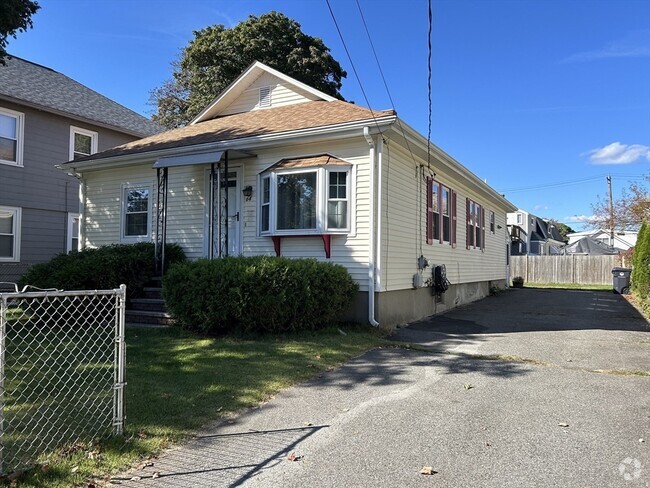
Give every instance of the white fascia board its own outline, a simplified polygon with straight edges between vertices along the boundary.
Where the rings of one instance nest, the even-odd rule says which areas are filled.
[[[371,133],[379,133],[383,127],[389,126],[395,122],[396,117],[392,115],[374,119],[369,119],[328,126],[276,133],[239,139],[232,141],[217,141],[208,143],[177,147],[139,153],[123,155],[79,162],[71,161],[56,166],[60,169],[66,171],[80,172],[123,167],[143,163],[151,163],[160,158],[212,151],[241,150],[248,151],[285,145],[289,142],[293,144],[301,144],[326,140],[334,140],[353,137],[364,127],[369,127]]]
[[[482,180],[466,167],[431,142],[430,146],[432,155],[448,169],[459,177],[469,182],[474,189],[500,205],[505,207],[507,212],[513,212],[517,210],[517,207]],[[427,151],[427,139],[412,127],[400,119],[401,125],[404,129],[405,134],[401,134],[398,123],[394,125],[393,130],[397,132],[399,136],[406,137],[409,142],[415,144],[425,155]]]
[[[204,109],[188,124],[191,125],[207,120],[213,117],[224,100],[228,100],[233,94],[238,94],[242,92],[256,79],[264,72],[268,73],[279,78],[283,81],[326,101],[335,101],[337,99],[284,74],[256,60],[238,77],[227,87]],[[253,78],[250,83],[246,81],[249,77]]]

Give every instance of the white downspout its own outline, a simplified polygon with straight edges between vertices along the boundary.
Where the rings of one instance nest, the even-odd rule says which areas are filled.
[[[382,178],[383,168],[383,138],[380,133],[378,138],[377,147],[377,183],[376,222],[376,235],[377,237],[375,246],[376,252],[375,263],[375,285],[376,291],[381,292],[381,260],[382,218],[382,188],[383,182]]]
[[[374,225],[375,215],[374,195],[375,185],[375,143],[370,135],[368,127],[363,127],[363,134],[369,146],[370,172],[369,205],[369,242],[368,265],[368,321],[373,327],[378,327],[379,323],[375,318],[375,231]]]

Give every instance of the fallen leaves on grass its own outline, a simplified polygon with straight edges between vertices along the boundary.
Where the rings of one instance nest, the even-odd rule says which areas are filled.
[[[420,474],[425,475],[430,475],[437,474],[437,470],[436,472],[431,466],[425,466],[420,470]]]

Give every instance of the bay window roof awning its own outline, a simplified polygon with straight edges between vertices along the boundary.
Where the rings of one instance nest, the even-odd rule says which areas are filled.
[[[219,162],[224,152],[225,151],[213,151],[211,152],[199,153],[176,156],[163,157],[156,160],[153,166],[154,169],[161,168],[177,167],[195,165],[201,165]]]
[[[323,154],[319,155],[299,158],[282,159],[265,170],[266,171],[281,169],[315,167],[329,165],[341,165],[350,166],[350,163],[349,163],[329,154]]]

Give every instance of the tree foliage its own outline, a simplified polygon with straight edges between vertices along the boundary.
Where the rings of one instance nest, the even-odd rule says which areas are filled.
[[[634,249],[633,260],[633,269],[631,277],[632,285],[634,292],[643,300],[647,299],[650,294],[650,223],[644,222],[641,226]]]
[[[341,81],[347,74],[330,54],[330,50],[321,39],[312,37],[302,32],[300,24],[280,13],[272,12],[257,17],[252,15],[246,20],[231,28],[216,24],[194,32],[195,37],[182,52],[180,59],[173,64],[173,77],[151,92],[151,103],[157,107],[157,113],[151,118],[158,123],[168,128],[178,127],[188,123],[251,64],[255,61],[260,61],[327,94],[340,98]]]
[[[650,181],[650,174],[647,174],[641,183],[631,182],[628,188],[622,190],[620,198],[614,200],[613,207],[614,230],[621,230],[638,229],[643,222],[650,222],[650,189],[646,186]],[[588,223],[594,228],[599,228],[610,229],[610,209],[609,198],[598,196],[597,202],[592,205],[593,216]]]
[[[40,7],[36,1],[30,0],[0,0],[0,65],[6,65],[5,59],[8,55],[6,49],[9,35],[16,38],[18,32],[24,32],[33,26],[31,17]]]

